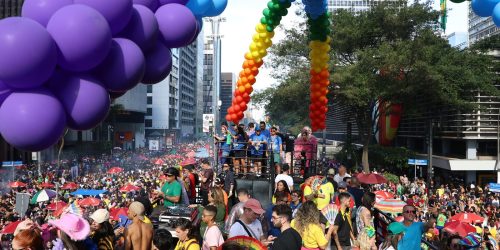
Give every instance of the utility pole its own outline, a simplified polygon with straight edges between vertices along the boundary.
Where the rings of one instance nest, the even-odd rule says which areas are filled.
[[[428,169],[427,176],[427,190],[430,190],[430,186],[433,175],[433,160],[432,162],[433,156],[433,119],[430,119],[429,124],[429,129],[428,148]]]

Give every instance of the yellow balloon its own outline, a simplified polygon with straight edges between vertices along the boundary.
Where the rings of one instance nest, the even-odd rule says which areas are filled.
[[[252,51],[251,54],[253,59],[260,58],[261,58],[258,51]]]
[[[245,59],[250,60],[254,59],[253,58],[252,53],[248,52],[245,54]]]
[[[260,25],[259,23],[256,27],[256,30],[258,33],[266,31],[266,27],[265,25],[260,23]]]
[[[261,58],[262,56],[262,58],[266,56],[267,54],[267,52],[264,48],[263,50],[259,50],[259,54]]]
[[[259,48],[260,49],[265,48],[265,45],[261,42],[255,42],[255,43],[258,49]]]
[[[266,32],[268,33],[268,37],[271,38],[273,38],[275,34],[275,32]]]
[[[255,34],[254,34],[252,39],[253,39],[254,42],[258,42],[261,41],[259,34],[259,33]]]
[[[259,49],[258,48],[257,44],[254,42],[253,42],[250,44],[250,48],[249,46],[250,51],[255,50]]]

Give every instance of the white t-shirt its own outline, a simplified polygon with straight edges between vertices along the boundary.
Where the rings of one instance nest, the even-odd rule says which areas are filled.
[[[275,181],[276,185],[279,181],[284,180],[287,184],[290,190],[293,190],[293,184],[294,186],[293,178],[291,176],[283,174],[278,174],[275,179]]]
[[[342,182],[345,177],[352,177],[348,174],[346,173],[342,176],[341,176],[338,174],[337,173],[334,177],[334,181],[338,183],[337,184],[341,182]]]
[[[221,232],[217,226],[212,226],[209,228],[207,228],[205,233],[203,237],[203,241],[202,250],[210,250],[210,247],[216,246],[217,247],[221,246],[224,242],[224,240]]]
[[[260,239],[263,234],[262,226],[259,220],[258,219],[256,220],[250,224],[245,224],[245,225],[252,235],[250,235],[250,237],[256,238],[257,240],[261,240]],[[230,229],[228,238],[230,238],[236,236],[249,236],[248,233],[246,231],[243,227],[239,222],[234,222]]]

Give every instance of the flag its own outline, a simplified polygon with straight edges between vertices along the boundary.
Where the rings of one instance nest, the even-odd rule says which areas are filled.
[[[441,25],[441,29],[442,29],[444,33],[446,29],[447,15],[447,11],[446,0],[440,0],[440,8],[441,16],[440,21]]]

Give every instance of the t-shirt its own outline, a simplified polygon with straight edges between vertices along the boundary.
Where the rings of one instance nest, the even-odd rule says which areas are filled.
[[[170,183],[166,182],[163,186],[161,190],[164,195],[167,196],[178,196],[180,197],[182,192],[182,188],[180,183],[178,181],[174,181]],[[164,201],[164,206],[166,207],[175,205],[176,204],[170,201],[165,198]]]
[[[364,191],[362,189],[353,187],[348,187],[348,193],[350,193],[354,199],[356,207],[360,207],[362,204],[362,198],[364,194]]]
[[[221,232],[217,226],[212,226],[206,230],[204,234],[203,241],[202,250],[210,250],[210,247],[216,246],[217,247],[221,246],[224,242],[224,240]]]
[[[267,141],[267,137],[262,134],[258,135],[257,134],[253,134],[250,138],[250,139],[252,142],[251,151],[252,155],[263,155],[263,154],[266,149],[266,145],[264,143],[260,143],[257,148],[256,145],[253,144],[256,142],[262,142]]]
[[[307,248],[319,248],[319,246],[323,246],[328,244],[328,242],[325,236],[325,234],[323,230],[319,225],[313,224],[309,224],[305,230],[303,231],[305,232],[299,232],[302,238],[303,246]],[[296,230],[295,224],[295,220],[292,220],[291,225],[291,227],[295,229]]]
[[[249,236],[254,238],[258,240],[262,237],[263,234],[262,225],[258,219],[256,220],[250,224],[245,224],[245,225],[252,235],[249,235],[240,223],[236,221],[234,223],[231,227],[230,229],[228,238],[230,238],[236,236]]]
[[[436,225],[442,227],[444,227],[445,222],[446,224],[447,217],[445,215],[441,214],[439,214],[437,220]]]
[[[293,183],[293,178],[291,176],[283,174],[278,174],[275,179],[275,183],[277,183],[282,180],[284,180],[287,184],[290,190],[294,189],[293,188],[294,182]]]
[[[420,222],[414,222],[408,227],[406,227],[407,229],[403,237],[399,242],[398,245],[398,249],[420,249],[421,239],[422,239],[422,235],[424,232],[424,223]]]
[[[200,246],[199,245],[195,239],[191,239],[184,242],[179,240],[176,245],[175,250],[200,250]]]
[[[286,134],[285,138],[283,142],[285,143],[285,152],[293,152],[294,148],[294,142],[296,138],[294,135],[290,134]]]
[[[334,177],[334,181],[338,183],[337,184],[341,182],[342,182],[345,177],[352,177],[348,174],[346,173],[342,176],[341,176],[338,174],[337,173]]]
[[[318,189],[318,194],[324,194],[325,197],[323,198],[318,197],[313,200],[317,206],[318,210],[321,210],[329,204],[334,194],[334,190],[333,185],[329,182],[326,183],[321,185],[319,191]],[[313,190],[308,186],[307,185],[304,189],[304,196],[308,196],[312,194]]]
[[[208,190],[210,187],[213,181],[214,173],[213,169],[209,168],[211,169],[204,169],[203,172],[203,178],[204,176],[207,180],[203,184],[203,181],[200,186],[202,190]]]
[[[275,153],[280,153],[281,151],[282,141],[280,137],[276,135],[274,136],[272,136],[268,137],[268,144],[271,148],[272,146],[272,151]]]
[[[273,244],[272,247],[273,250],[279,250],[283,249],[290,250],[300,250],[302,245],[302,239],[300,235],[295,229],[291,228],[289,228],[282,232],[280,236],[275,239]]]
[[[350,213],[345,213],[339,212],[336,217],[334,223],[335,226],[338,226],[337,234],[338,236],[339,242],[341,246],[350,246],[350,234],[352,230],[352,222],[349,221],[350,217]]]

